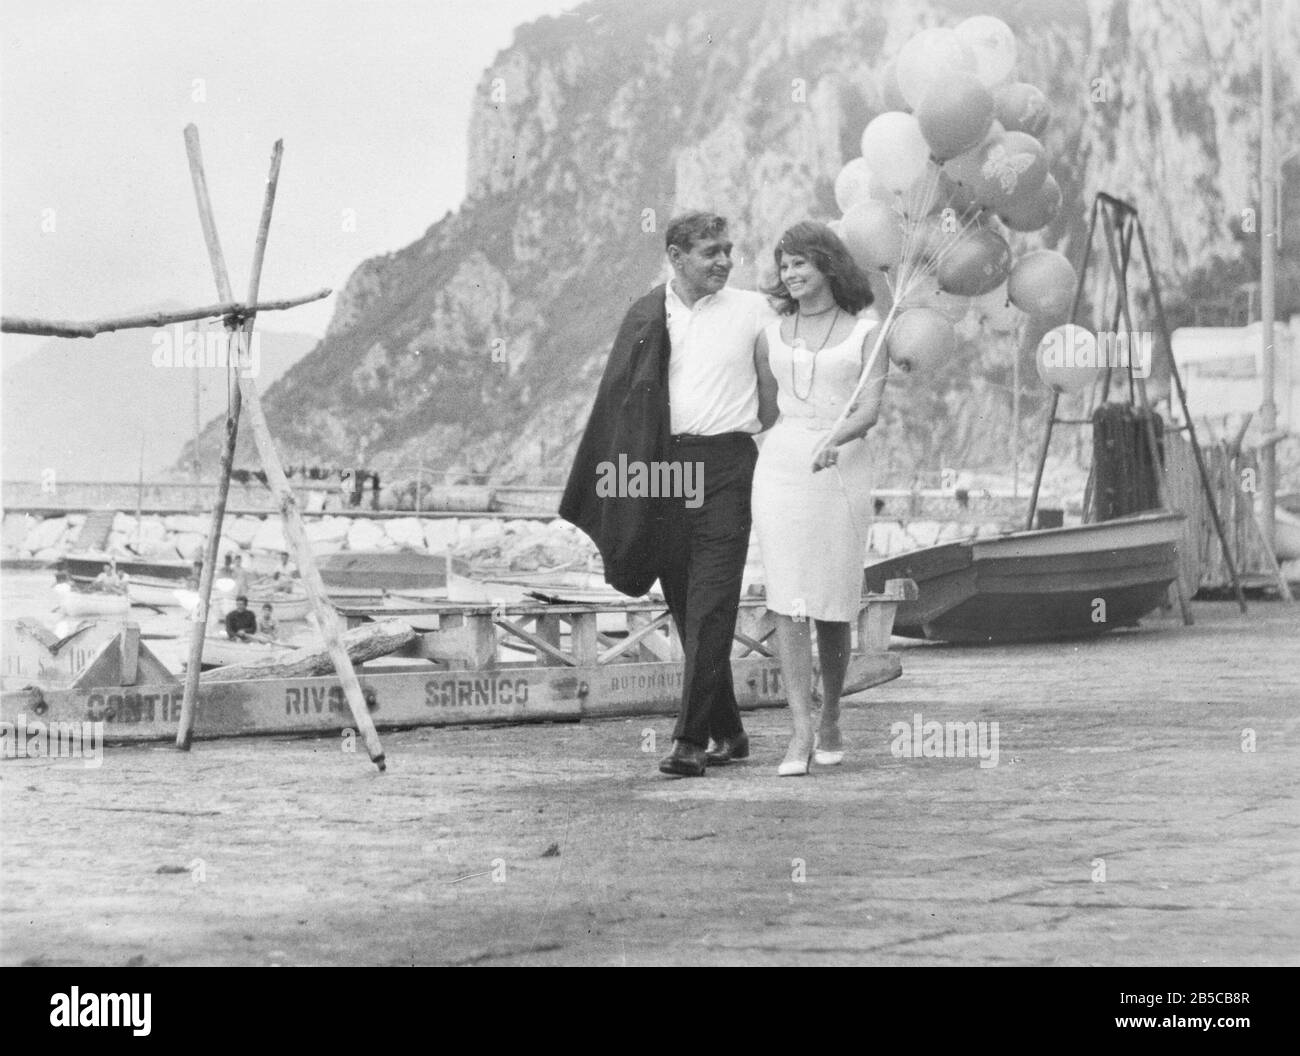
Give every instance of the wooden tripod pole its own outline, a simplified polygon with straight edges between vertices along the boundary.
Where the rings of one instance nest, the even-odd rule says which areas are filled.
[[[1187,426],[1189,438],[1207,503],[1220,544],[1222,554],[1229,570],[1240,611],[1245,614],[1247,607],[1238,572],[1233,559],[1214,493],[1210,485],[1208,472],[1197,436],[1192,414],[1189,409],[1181,376],[1172,352],[1171,336],[1164,312],[1159,285],[1140,218],[1134,216],[1134,224],[1151,286],[1153,305],[1160,333],[1167,351],[1171,376]]]
[[[1161,508],[1171,509],[1168,484],[1155,433],[1151,408],[1148,400],[1144,378],[1134,374],[1131,354],[1127,367],[1131,392],[1135,382],[1141,406],[1144,434],[1156,481],[1158,498]],[[1125,326],[1132,342],[1135,331],[1133,327],[1128,298],[1126,272],[1121,267],[1116,244],[1116,236],[1110,208],[1102,210],[1104,234],[1110,265],[1117,281],[1120,306]],[[1173,583],[1182,619],[1186,626],[1194,623],[1189,602],[1184,589],[1181,576],[1176,576]]]
[[[248,413],[249,423],[269,485],[279,501],[285,531],[339,680],[370,757],[381,772],[386,769],[385,756],[345,644],[337,615],[328,600],[294,496],[285,475],[261,405],[255,379],[246,375],[244,359],[255,318],[251,315],[243,320],[240,328],[238,386]],[[282,140],[274,145],[255,250],[250,282],[249,304],[255,303],[274,202],[283,148]],[[191,164],[202,171],[202,162],[198,147],[197,130],[191,125],[186,129],[187,145],[192,143]],[[224,260],[213,254],[212,263],[218,288],[228,287]],[[207,216],[203,227],[215,229],[209,201],[203,195],[199,201],[199,210]]]
[[[216,497],[213,508],[200,579],[198,601],[192,613],[191,635],[181,712],[177,729],[176,748],[188,751],[191,745],[196,709],[203,649],[209,610],[209,605],[235,453],[241,404],[238,387],[231,392]],[[202,229],[214,272],[217,276],[218,294],[222,301],[233,301],[223,255],[212,215],[196,125],[190,124],[184,131],[186,146]]]
[[[1025,530],[1033,530],[1042,480],[1050,447],[1053,428],[1059,406],[1060,392],[1053,388],[1030,497],[1027,512]],[[1094,199],[1087,236],[1084,245],[1084,253],[1078,272],[1075,291],[1068,318],[1071,323],[1076,323],[1078,308],[1081,301],[1087,267],[1090,260],[1099,207],[1098,201]]]

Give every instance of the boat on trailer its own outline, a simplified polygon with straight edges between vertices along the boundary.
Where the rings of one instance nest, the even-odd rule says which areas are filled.
[[[1059,528],[1012,532],[986,539],[941,544],[897,556],[866,567],[864,577],[867,592],[879,590],[889,579],[910,578],[917,584],[918,597],[900,604],[892,633],[905,637],[980,644],[1049,640],[1098,635],[1118,627],[1131,626],[1162,604],[1179,572],[1179,550],[1185,517],[1181,512],[1155,511],[1107,521]]]

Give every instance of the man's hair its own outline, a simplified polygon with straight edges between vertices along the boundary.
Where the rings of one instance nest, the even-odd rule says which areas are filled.
[[[776,279],[764,292],[777,302],[777,310],[784,314],[793,314],[799,306],[779,278],[782,253],[806,257],[827,278],[834,301],[845,312],[856,314],[872,304],[874,299],[867,276],[854,260],[844,243],[825,224],[804,220],[793,226],[783,234],[774,251]]]
[[[248,600],[247,596],[243,595],[236,596],[236,602],[243,602],[247,605]]]
[[[675,246],[685,252],[689,252],[694,243],[703,239],[726,236],[727,230],[727,219],[713,213],[704,211],[691,211],[679,215],[670,220],[665,235],[666,249]]]

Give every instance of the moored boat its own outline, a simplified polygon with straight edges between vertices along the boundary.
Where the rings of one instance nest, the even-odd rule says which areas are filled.
[[[55,585],[55,592],[58,599],[58,607],[65,615],[73,617],[94,616],[121,616],[129,612],[131,602],[127,594],[101,591],[75,590],[70,584],[63,583]]]
[[[1096,635],[1123,626],[1131,626],[1162,603],[1178,572],[1178,549],[1185,517],[1179,512],[1155,511],[1107,521],[1045,530],[1012,532],[994,538],[944,544],[903,554],[866,567],[864,577],[867,591],[880,591],[887,579],[910,578],[917,583],[918,597],[899,606],[893,634],[962,643],[995,643],[1046,640]]]
[[[341,551],[319,557],[317,566],[328,593],[380,593],[384,591],[441,589],[447,585],[448,556],[409,549],[383,551]],[[467,566],[458,559],[451,559],[453,571],[464,571]]]

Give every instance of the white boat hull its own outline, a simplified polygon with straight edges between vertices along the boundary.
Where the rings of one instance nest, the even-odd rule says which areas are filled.
[[[131,602],[126,594],[96,593],[86,593],[75,591],[67,591],[58,593],[59,601],[58,606],[64,614],[72,617],[95,616],[122,616],[129,612]]]

